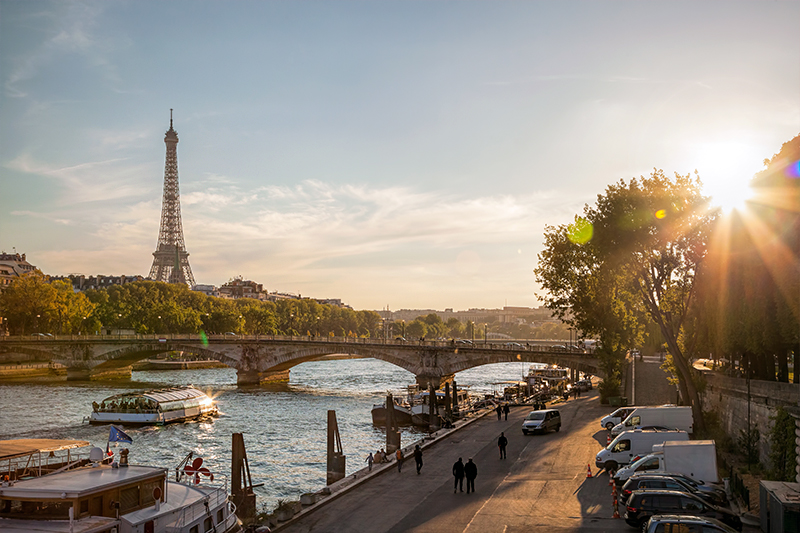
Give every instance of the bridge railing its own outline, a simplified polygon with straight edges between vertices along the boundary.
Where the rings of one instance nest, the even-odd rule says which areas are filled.
[[[0,342],[28,343],[37,344],[56,342],[74,342],[155,341],[162,342],[179,341],[200,342],[206,341],[235,343],[243,341],[263,341],[350,344],[385,346],[416,346],[438,348],[449,347],[460,350],[476,349],[509,352],[533,352],[554,354],[594,356],[584,351],[571,350],[559,345],[548,345],[528,342],[524,344],[517,342],[468,342],[452,340],[403,340],[368,337],[338,336],[256,335],[220,334],[205,335],[199,334],[171,334],[97,335],[34,335],[28,336],[0,336]]]

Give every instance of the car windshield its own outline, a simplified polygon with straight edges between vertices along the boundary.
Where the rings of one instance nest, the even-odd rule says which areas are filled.
[[[545,417],[545,413],[543,412],[531,412],[526,418],[526,420],[543,420]]]

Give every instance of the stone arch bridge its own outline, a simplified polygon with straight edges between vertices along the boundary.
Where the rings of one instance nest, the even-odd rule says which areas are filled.
[[[130,378],[130,364],[167,352],[180,352],[201,358],[215,360],[237,370],[237,383],[243,385],[288,381],[290,369],[294,366],[326,355],[343,354],[379,359],[403,368],[414,374],[420,387],[438,386],[452,379],[456,372],[487,364],[509,362],[533,362],[553,364],[594,375],[600,375],[599,360],[593,355],[551,346],[490,343],[486,344],[448,341],[426,341],[422,342],[338,337],[314,337],[215,335],[206,338],[199,335],[134,335],[130,336],[70,336],[0,337],[0,361],[36,360],[58,363],[66,367],[68,380],[86,380],[95,375],[121,372]]]

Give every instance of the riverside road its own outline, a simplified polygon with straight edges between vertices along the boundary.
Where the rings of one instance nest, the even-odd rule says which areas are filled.
[[[400,474],[394,465],[325,505],[278,528],[282,532],[292,533],[315,532],[371,533],[386,532],[447,533],[636,531],[622,520],[613,518],[612,495],[608,476],[592,468],[593,477],[587,479],[587,463],[593,465],[596,453],[606,442],[606,432],[600,428],[598,420],[610,411],[609,406],[600,406],[596,389],[578,399],[554,405],[561,412],[562,427],[560,432],[523,436],[520,425],[531,407],[513,407],[507,421],[498,421],[494,414],[490,414],[424,449],[424,464],[420,476],[416,473],[413,458],[408,458]],[[465,463],[470,456],[478,466],[475,494],[453,493],[452,464],[461,456]],[[507,459],[500,461],[497,440],[502,430],[508,438]],[[364,457],[348,457],[347,461],[363,461]]]

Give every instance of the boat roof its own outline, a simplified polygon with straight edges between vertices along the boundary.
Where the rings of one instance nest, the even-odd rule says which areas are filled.
[[[126,398],[144,397],[159,403],[173,401],[177,401],[206,396],[205,393],[191,386],[185,387],[177,387],[119,394],[104,399],[105,402]]]
[[[221,489],[199,485],[192,486],[168,481],[166,489],[167,493],[167,497],[165,502],[161,503],[159,511],[152,506],[137,510],[122,516],[121,521],[128,523],[135,527],[148,521],[154,520],[161,516],[172,514],[195,503],[208,499],[213,492]],[[221,497],[223,500],[227,498],[227,494],[223,493]]]
[[[112,486],[129,483],[158,476],[166,476],[167,472],[166,468],[133,465],[126,467],[120,467],[116,468],[109,465],[96,465],[18,481],[12,486],[0,488],[0,494],[4,499],[25,498],[55,498],[64,496],[68,499],[76,499],[86,495],[100,491]]]
[[[89,442],[80,440],[50,439],[15,439],[13,440],[4,440],[0,441],[0,460],[5,460],[28,455],[39,452],[46,452],[91,446]]]

